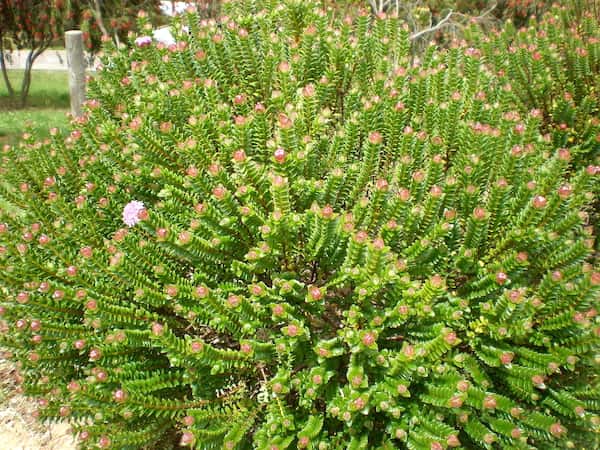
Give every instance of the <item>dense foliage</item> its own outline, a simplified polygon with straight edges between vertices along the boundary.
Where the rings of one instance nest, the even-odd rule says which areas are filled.
[[[474,26],[468,37],[479,47],[506,90],[512,93],[514,107],[523,113],[536,109],[542,116],[542,130],[550,134],[553,145],[557,147],[570,146],[582,164],[600,157],[600,15],[596,16],[590,11],[583,12],[564,6],[555,8],[538,23],[533,21],[529,27],[517,29],[508,23],[500,33],[484,34]]]
[[[535,449],[597,448],[600,405],[597,356],[600,330],[596,308],[600,284],[590,212],[600,186],[598,166],[583,163],[581,146],[567,139],[558,146],[541,111],[522,107],[482,49],[458,45],[442,51],[431,46],[413,67],[408,32],[397,17],[362,15],[337,21],[304,0],[228,3],[219,21],[202,21],[190,10],[175,23],[179,42],[168,48],[138,36],[131,50],[108,49],[103,69],[89,87],[88,111],[66,138],[57,133],[45,143],[28,139],[15,148],[5,147],[1,159],[0,312],[9,329],[0,342],[13,350],[26,392],[38,398],[40,418],[70,418],[84,448],[167,448],[177,441],[195,448],[442,449],[450,447]],[[598,42],[590,42],[590,61],[597,67],[600,56]]]

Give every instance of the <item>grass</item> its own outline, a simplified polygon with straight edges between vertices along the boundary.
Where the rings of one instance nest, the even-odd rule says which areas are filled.
[[[32,132],[37,138],[45,138],[48,134],[48,130],[53,127],[66,128],[68,121],[65,115],[68,111],[69,105],[68,72],[58,71],[32,71],[32,81],[26,109],[15,109],[9,99],[5,83],[0,78],[0,144],[8,143],[14,145],[25,131]],[[23,75],[23,70],[9,70],[9,77],[14,87],[18,89]]]
[[[69,107],[69,99],[68,76],[66,71],[54,71],[34,70],[32,73],[32,82],[28,99],[27,106],[31,108],[61,108],[65,109]],[[23,74],[23,70],[9,70],[8,72],[13,88],[19,89]],[[0,108],[9,106],[6,86],[5,86],[3,80],[0,83]]]

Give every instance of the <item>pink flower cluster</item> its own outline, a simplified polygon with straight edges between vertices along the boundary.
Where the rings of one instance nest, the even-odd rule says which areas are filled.
[[[139,213],[144,210],[144,203],[136,200],[130,202],[124,207],[122,215],[123,222],[128,226],[131,227],[135,226],[140,220]]]
[[[135,45],[139,47],[146,47],[151,45],[152,43],[152,37],[148,36],[141,36],[135,39]]]

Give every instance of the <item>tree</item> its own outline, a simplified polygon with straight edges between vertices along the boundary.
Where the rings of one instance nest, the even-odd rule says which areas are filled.
[[[60,38],[63,30],[63,20],[66,8],[63,0],[0,0],[0,65],[9,96],[12,101],[17,101],[19,107],[25,106],[31,83],[31,71],[34,63],[41,53],[49,47],[52,42]],[[8,76],[6,64],[7,53],[11,50],[28,49],[24,75],[21,82],[21,89],[17,93]]]
[[[159,24],[162,20],[159,0],[85,0],[72,2],[74,22],[79,25],[84,34],[85,44],[89,50],[95,52],[99,50],[101,46],[102,36],[109,36],[117,45],[126,40],[127,33],[136,29],[136,17],[139,11],[145,11],[152,24]]]

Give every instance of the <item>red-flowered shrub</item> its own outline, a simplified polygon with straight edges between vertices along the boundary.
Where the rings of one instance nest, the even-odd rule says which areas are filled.
[[[19,106],[25,106],[31,83],[31,70],[36,59],[41,53],[49,47],[52,42],[62,37],[63,29],[63,21],[66,9],[65,0],[0,0],[0,65],[9,96],[17,101]],[[14,88],[7,74],[7,60],[10,51],[15,49],[25,49],[29,50],[20,90]]]

